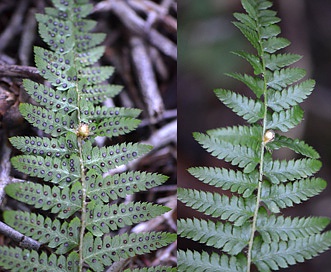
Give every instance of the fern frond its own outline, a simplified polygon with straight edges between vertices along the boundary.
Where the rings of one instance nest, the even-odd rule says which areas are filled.
[[[267,216],[266,212],[264,213],[261,212],[257,222],[257,231],[261,234],[262,238],[265,243],[277,242],[281,240],[284,241],[294,240],[300,238],[308,237],[314,234],[317,234],[324,230],[330,222],[330,218],[321,217],[317,217],[301,218],[297,217],[293,218],[288,217],[271,215],[272,216]]]
[[[294,86],[290,86],[289,88],[285,90],[279,91],[270,90],[268,94],[268,98],[267,105],[275,111],[279,112],[280,111],[284,109],[288,109],[292,106],[294,106],[302,102],[310,95],[313,90],[315,85],[315,81],[313,80],[308,80]]]
[[[33,104],[21,103],[19,109],[23,117],[36,128],[33,132],[38,136],[23,136],[11,137],[10,142],[24,154],[12,158],[12,165],[23,174],[42,179],[9,184],[5,189],[6,193],[13,198],[34,207],[33,212],[5,211],[3,218],[7,224],[45,245],[39,252],[7,248],[0,245],[0,266],[13,271],[101,271],[113,262],[150,252],[171,243],[175,240],[175,234],[156,232],[135,234],[123,233],[123,228],[149,220],[169,211],[169,208],[147,202],[123,202],[118,198],[125,198],[131,194],[152,188],[165,182],[167,178],[161,175],[136,171],[118,174],[120,170],[108,171],[123,165],[128,168],[128,164],[152,150],[151,146],[138,143],[125,143],[121,138],[116,145],[113,141],[105,141],[111,146],[101,146],[98,137],[103,136],[110,138],[124,135],[136,129],[141,122],[137,119],[142,110],[123,107],[106,107],[104,102],[106,98],[115,96],[123,87],[104,82],[114,73],[114,67],[97,65],[106,47],[98,45],[105,39],[105,33],[91,33],[97,22],[84,18],[93,11],[93,5],[86,0],[52,0],[54,8],[45,8],[46,14],[37,14],[39,34],[49,48],[34,47],[35,62],[40,75],[49,82],[41,84],[25,79],[23,85],[34,100]],[[41,214],[53,213],[48,217]],[[8,261],[7,254],[12,258]],[[117,204],[111,202],[116,199]],[[40,210],[46,211],[40,214]]]
[[[224,255],[219,256],[219,255],[215,253],[209,254],[204,251],[201,253],[194,251],[186,250],[188,251],[178,250],[178,271],[183,272],[189,271],[196,272],[213,272],[217,271],[232,272],[241,272],[246,270],[245,262],[245,258],[241,255],[237,257]]]
[[[253,54],[245,52],[246,51],[235,51],[231,53],[233,53],[241,57],[250,63],[254,70],[254,74],[256,75],[260,75],[263,71],[263,68],[262,63],[259,57]]]
[[[71,186],[66,186],[61,191],[59,187],[51,187],[47,185],[42,185],[37,183],[29,182],[25,182],[23,183],[12,183],[5,187],[5,190],[8,195],[13,198],[27,204],[32,205],[36,208],[39,208],[43,210],[50,210],[51,213],[58,213],[58,218],[68,218],[76,212],[81,209],[81,185],[78,181]]]
[[[280,91],[290,85],[296,82],[301,79],[306,75],[306,71],[304,69],[298,68],[283,68],[285,69],[277,70],[273,72],[266,73],[266,77],[267,85],[273,89]]]
[[[262,131],[261,127],[257,126],[234,126],[232,127],[227,127],[208,130],[207,133],[210,137],[217,138],[222,141],[226,141],[231,143],[235,145],[247,145],[251,143],[251,142],[255,142],[257,145],[260,141],[261,135],[262,135]]]
[[[254,123],[263,118],[264,111],[263,109],[263,105],[260,101],[256,101],[243,96],[231,91],[222,89],[218,89],[214,91],[216,92],[215,93],[220,100],[227,106],[240,116],[244,118],[248,123]]]
[[[78,272],[78,254],[75,252],[70,253],[67,259],[63,256],[57,257],[54,253],[49,256],[44,252],[39,255],[38,251],[16,248],[2,246],[0,249],[0,262],[4,268],[13,271],[47,271],[62,272],[69,271]]]
[[[66,114],[78,109],[77,104],[77,95],[75,91],[71,89],[66,93],[56,92],[51,88],[42,84],[39,84],[27,79],[24,79],[23,82],[24,87],[32,98],[41,105],[46,107],[45,108],[54,112],[61,112],[62,114]]]
[[[285,184],[271,185],[267,183],[263,183],[261,194],[261,199],[268,208],[274,213],[280,212],[280,209],[293,206],[294,204],[298,204],[322,192],[326,187],[326,183],[323,179],[319,178],[314,178],[310,179],[305,179],[294,182],[289,182]]]
[[[141,110],[133,108],[114,107],[96,106],[92,105],[89,103],[81,101],[82,108],[81,111],[81,115],[82,121],[83,121],[87,123],[91,122],[100,123],[105,118],[107,118],[112,117],[110,118],[119,117],[127,117],[136,118],[141,112]]]
[[[252,259],[254,263],[260,271],[264,271],[268,272],[272,270],[277,270],[280,268],[285,268],[296,263],[303,262],[316,256],[320,253],[328,249],[331,242],[331,234],[329,231],[328,233],[318,234],[312,235],[308,237],[303,238],[299,238],[295,240],[290,240],[287,242],[284,241],[268,243],[255,242],[252,254]]]
[[[227,220],[234,223],[235,226],[242,226],[253,214],[254,208],[254,202],[249,198],[244,199],[244,198],[234,196],[230,198],[228,196],[219,194],[195,190],[191,189],[178,188],[178,199],[189,207],[204,213],[213,217],[222,219],[223,220]]]
[[[56,184],[60,184],[62,186],[67,185],[78,180],[80,176],[79,170],[79,159],[76,155],[72,155],[69,159],[62,158],[62,159],[38,156],[30,155],[21,155],[12,158],[11,161],[13,165],[16,169],[33,177],[38,177]]]
[[[54,113],[54,112],[41,107],[30,105],[32,104],[21,103],[19,107],[21,113],[26,120],[31,124],[37,128],[54,137],[65,134],[65,133],[70,132],[75,133],[76,129],[74,125],[78,123],[77,114],[73,113],[72,115],[64,115],[60,112]]]
[[[104,172],[110,169],[112,169],[125,164],[149,152],[152,148],[151,146],[147,145],[132,143],[125,143],[112,146],[99,148],[100,147],[92,147],[90,142],[86,142],[83,147],[83,159],[85,163],[86,167],[93,169],[99,172]]]
[[[175,241],[177,235],[173,234],[160,232],[151,232],[147,233],[133,233],[128,235],[127,233],[112,237],[106,236],[102,239],[98,237],[94,239],[91,233],[84,235],[85,245],[83,253],[85,262],[90,265],[90,267],[96,271],[102,271],[103,267],[111,265],[115,261],[126,259],[133,256],[148,253],[169,243]]]
[[[224,190],[229,190],[232,192],[237,192],[245,197],[249,197],[257,187],[258,173],[256,170],[248,174],[243,173],[239,171],[229,170],[225,168],[199,167],[195,167],[197,168],[192,168],[188,169],[189,173],[198,179],[205,183],[213,186],[222,188]]]
[[[14,227],[23,234],[27,235],[43,244],[47,244],[51,248],[57,248],[55,252],[57,254],[64,254],[68,252],[77,246],[79,241],[79,232],[80,220],[76,217],[69,222],[64,222],[63,224],[58,220],[51,221],[53,220],[49,217],[45,218],[40,214],[38,215],[33,213],[17,211],[5,211],[3,215],[6,222],[10,226]]]
[[[86,79],[87,83],[87,85],[90,85],[99,84],[103,82],[107,79],[112,75],[114,71],[114,67],[109,66],[105,66],[103,67],[94,67],[92,68],[88,67],[80,68],[82,69],[78,70],[78,74],[82,79],[82,80]]]
[[[286,53],[284,54],[265,54],[263,57],[266,67],[267,68],[272,71],[280,69],[288,66],[298,61],[303,57],[301,56],[296,54]]]
[[[290,45],[290,43],[287,39],[283,38],[275,37],[271,37],[270,39],[266,40],[263,41],[262,46],[264,50],[264,52],[272,54],[273,53],[277,52],[277,51],[286,47]]]
[[[201,133],[193,133],[194,137],[202,146],[204,148],[214,156],[220,159],[224,159],[225,161],[229,162],[233,165],[237,165],[242,168],[244,168],[244,172],[248,173],[254,170],[259,161],[258,146],[251,145],[250,147],[246,146],[242,146],[234,145],[230,143],[226,142],[222,142],[218,139]]]
[[[143,203],[137,202],[123,203],[118,205],[114,204],[109,206],[110,205],[103,205],[99,203],[90,202],[87,207],[89,216],[87,220],[86,228],[95,236],[99,236],[121,228],[149,220],[156,217],[169,211],[170,209],[166,207],[158,205],[153,205],[152,203],[144,202]]]
[[[318,159],[321,157],[320,156],[316,150],[312,147],[307,144],[303,141],[301,141],[298,139],[292,139],[285,136],[276,135],[274,141],[268,143],[268,148],[277,150],[277,149],[285,147],[290,149],[297,153],[310,158],[314,159]]]
[[[37,155],[45,157],[55,157],[60,159],[64,157],[68,158],[70,156],[78,151],[78,147],[75,140],[76,136],[71,133],[66,134],[66,138],[62,137],[56,139],[51,137],[51,139],[44,137],[25,137],[21,136],[11,137],[9,140],[14,147],[28,155]]]
[[[61,54],[48,50],[38,47],[34,47],[35,58],[35,62],[38,69],[43,77],[47,80],[52,83],[52,86],[56,87],[60,90],[66,90],[69,88],[75,88],[75,81],[77,81],[77,77],[76,72],[72,66],[73,62],[73,55],[68,53],[65,57]],[[59,66],[62,69],[58,69]]]
[[[233,22],[233,23],[242,33],[257,51],[259,55],[260,54],[262,53],[262,48],[260,42],[259,44],[259,39],[258,35],[255,30],[250,27],[248,26],[250,25],[246,25],[246,21],[245,23],[239,22]],[[234,13],[234,17],[240,18],[240,14],[238,13]]]
[[[81,94],[82,98],[86,101],[88,101],[94,104],[98,104],[103,101],[107,98],[111,98],[118,94],[122,89],[122,86],[116,85],[103,84],[97,85],[97,84],[93,86],[86,86],[81,90]]]
[[[260,98],[263,93],[264,84],[263,80],[260,79],[255,77],[250,76],[246,74],[232,73],[227,73],[226,75],[231,77],[240,81],[250,88],[255,94],[258,97],[256,98]]]
[[[140,120],[134,119],[135,118],[119,117],[114,117],[110,118],[104,118],[101,122],[97,124],[93,124],[93,122],[90,126],[91,132],[91,136],[94,135],[101,136],[105,136],[110,138],[126,134],[136,129],[140,123]]]
[[[193,134],[196,141],[213,156],[241,169],[230,169],[214,167],[194,167],[187,170],[197,179],[211,186],[212,192],[178,188],[178,199],[188,207],[195,209],[204,215],[216,218],[211,221],[197,218],[178,219],[178,232],[180,236],[197,242],[204,246],[209,246],[212,253],[178,250],[178,271],[242,271],[249,272],[253,270],[267,272],[280,269],[315,256],[331,247],[331,231],[324,231],[331,220],[323,217],[295,218],[276,216],[283,209],[305,201],[319,194],[327,185],[323,179],[312,177],[321,167],[318,152],[303,141],[282,136],[279,131],[286,132],[295,127],[303,120],[303,111],[299,104],[311,94],[315,86],[315,80],[300,81],[307,74],[304,69],[289,66],[301,59],[300,55],[278,52],[291,44],[289,40],[278,36],[282,32],[277,24],[280,20],[276,11],[271,10],[272,2],[267,0],[240,0],[245,13],[235,13],[234,17],[238,20],[234,24],[252,45],[256,52],[237,51],[233,52],[248,62],[253,69],[254,75],[231,73],[227,75],[243,83],[251,90],[254,97],[223,89],[218,89],[214,92],[221,102],[246,121],[248,125],[220,128],[209,130],[207,134],[199,133]],[[301,156],[297,159],[275,160],[273,151],[281,148],[288,148]]]
[[[249,224],[246,224],[241,227],[235,227],[228,223],[224,224],[220,222],[215,223],[209,220],[199,220],[195,218],[193,219],[183,219],[179,220],[177,224],[178,228],[178,232],[182,237],[186,237],[199,242],[216,248],[221,249],[225,252],[231,255],[235,255],[241,252],[248,242],[250,237],[250,228]]]
[[[266,129],[270,129],[279,130],[283,132],[287,132],[289,129],[293,128],[299,124],[302,121],[303,117],[303,110],[299,107],[301,106],[295,106],[287,110],[279,112],[273,112],[269,117],[266,125]]]
[[[123,198],[128,195],[138,192],[144,191],[160,185],[164,183],[168,179],[166,176],[158,174],[135,171],[118,174],[111,175],[104,177],[97,175],[95,171],[91,170],[87,174],[87,195],[95,201],[102,201],[106,203],[110,200],[115,200],[119,198]]]
[[[296,160],[290,160],[288,161],[284,160],[280,161],[278,160],[272,161],[266,160],[264,166],[264,171],[265,175],[272,183],[277,184],[281,182],[285,182],[288,180],[292,181],[296,179],[306,178],[312,175],[318,171],[321,167],[321,162],[317,160],[313,159],[298,159]]]

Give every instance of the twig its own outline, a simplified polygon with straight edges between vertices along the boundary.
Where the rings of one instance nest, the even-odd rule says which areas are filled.
[[[174,242],[162,250],[160,250],[160,253],[158,257],[153,261],[152,266],[156,266],[162,263],[163,261],[170,260],[172,259],[171,256],[172,252],[176,252],[177,246],[177,242]],[[176,258],[173,258],[174,263],[175,261],[176,263]]]
[[[25,78],[29,78],[34,79],[40,81],[44,79],[40,76],[38,71],[37,68],[28,66],[11,65],[3,64],[5,63],[0,63],[0,77],[12,77]]]
[[[166,145],[172,142],[176,143],[177,141],[177,120],[174,120],[161,128],[151,135],[149,139],[141,143],[152,145],[155,149]]]
[[[157,73],[159,75],[161,79],[165,81],[166,80],[169,78],[169,73],[167,69],[167,67],[164,61],[161,56],[161,53],[154,47],[149,46],[149,53],[154,66]]]
[[[135,34],[145,38],[153,45],[166,55],[176,60],[177,58],[177,48],[175,44],[167,38],[162,35],[157,31],[153,29],[146,28],[146,22],[137,15],[124,1],[118,0],[106,0],[101,2],[95,6],[94,12],[100,11],[111,10],[120,18],[126,27]]]
[[[169,14],[169,10],[173,2],[173,0],[163,0],[160,5],[159,5],[154,2],[146,0],[145,1],[137,0],[128,0],[128,3],[131,7],[139,12],[144,12],[147,16],[147,23],[150,28],[154,24],[159,21],[163,22],[167,27],[169,29],[173,32],[177,32],[177,20],[172,17],[167,14]]]
[[[130,43],[132,48],[131,52],[133,61],[138,79],[141,87],[141,93],[142,91],[144,101],[148,109],[149,116],[152,120],[159,117],[164,112],[164,106],[162,98],[159,92],[156,80],[151,61],[147,53],[146,48],[143,42],[140,38],[136,37],[131,37]]]
[[[7,140],[5,134],[5,133],[1,136],[5,138],[2,139],[1,154],[0,173],[0,205],[2,204],[4,197],[5,193],[4,189],[7,184],[8,184],[10,179],[9,176],[11,167],[10,162],[10,158],[11,150],[7,145]]]
[[[36,241],[29,237],[28,237],[13,229],[7,225],[0,221],[0,233],[4,234],[5,236],[10,238],[14,241],[18,243],[20,247],[25,248],[31,249],[38,250],[40,246],[40,243]]]
[[[0,51],[3,51],[7,46],[15,35],[22,29],[22,18],[24,18],[23,14],[26,10],[29,3],[29,1],[27,0],[21,0],[17,5],[18,7],[15,12],[12,16],[10,22],[7,27],[4,31],[0,36]]]

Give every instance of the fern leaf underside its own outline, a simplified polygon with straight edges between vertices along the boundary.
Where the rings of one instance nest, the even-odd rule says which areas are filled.
[[[136,129],[140,122],[137,118],[141,110],[117,107],[108,108],[97,104],[119,93],[122,87],[105,83],[114,71],[113,67],[97,67],[97,62],[105,50],[104,46],[96,46],[106,38],[104,34],[90,32],[96,23],[85,18],[92,10],[93,6],[86,0],[74,0],[66,1],[52,0],[54,8],[46,8],[46,14],[36,14],[39,25],[39,34],[51,50],[35,47],[35,63],[40,73],[50,84],[36,83],[28,79],[24,80],[23,85],[38,105],[24,103],[20,104],[20,110],[25,119],[40,131],[39,136],[17,136],[10,139],[13,146],[24,153],[12,158],[12,164],[19,171],[30,176],[43,179],[42,183],[30,181],[9,184],[5,189],[9,196],[36,208],[36,213],[17,211],[6,211],[3,216],[6,223],[26,235],[54,250],[52,254],[19,248],[0,247],[0,266],[11,271],[82,271],[87,267],[92,271],[100,271],[116,262],[153,251],[174,241],[177,235],[164,232],[129,233],[119,234],[118,230],[153,218],[167,212],[169,208],[146,202],[130,202],[122,203],[121,199],[131,194],[152,188],[165,182],[168,178],[158,174],[135,171],[129,171],[121,174],[109,175],[109,170],[125,165],[151,151],[151,146],[135,143],[123,143],[106,147],[98,147],[95,143],[96,136],[106,136],[110,138],[126,134]],[[162,266],[141,271],[157,271],[161,269],[173,272],[172,268]],[[48,217],[37,212],[40,209],[48,212]],[[118,203],[110,204],[113,200]]]

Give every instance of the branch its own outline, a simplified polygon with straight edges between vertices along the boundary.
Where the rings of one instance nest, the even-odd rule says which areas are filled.
[[[7,225],[0,221],[0,233],[4,234],[6,237],[10,238],[14,241],[18,243],[20,247],[29,249],[38,250],[40,246],[40,243],[32,239],[33,238],[28,237],[13,229]]]
[[[5,63],[0,63],[0,77],[9,77],[28,78],[40,81],[44,79],[40,76],[38,71],[37,68],[28,66],[11,65],[3,64]]]
[[[143,98],[148,110],[149,115],[152,120],[155,118],[158,119],[162,114],[164,110],[164,106],[162,98],[159,92],[158,86],[156,82],[156,78],[154,73],[152,64],[148,54],[147,53],[146,48],[143,42],[140,38],[136,37],[132,37],[130,41],[132,49],[131,53],[136,72],[141,88],[140,88],[143,95]]]
[[[94,11],[95,12],[108,10],[112,10],[129,30],[137,35],[145,38],[153,45],[166,55],[176,60],[177,58],[177,46],[171,41],[162,35],[157,31],[153,29],[147,28],[148,24],[135,13],[124,1],[113,0],[111,1],[103,1],[96,5]]]

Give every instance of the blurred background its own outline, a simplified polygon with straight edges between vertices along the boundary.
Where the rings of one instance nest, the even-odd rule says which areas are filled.
[[[179,110],[178,155],[178,186],[210,190],[210,187],[203,185],[187,173],[186,169],[193,166],[226,166],[222,161],[216,160],[197,144],[192,137],[192,132],[197,131],[202,132],[213,128],[243,124],[243,120],[237,116],[220,102],[213,93],[214,88],[223,88],[241,92],[243,86],[233,79],[226,77],[224,73],[229,72],[252,73],[251,67],[242,59],[230,53],[230,51],[239,50],[252,51],[252,47],[239,31],[231,23],[234,19],[233,12],[242,12],[240,0],[181,0],[178,7],[179,11],[178,51],[179,55],[178,72],[178,106]],[[289,136],[302,139],[315,148],[321,155],[323,166],[321,170],[317,175],[331,183],[331,79],[330,75],[331,63],[331,2],[326,0],[317,0],[313,1],[305,0],[276,0],[273,9],[277,10],[281,20],[282,36],[290,40],[292,44],[285,51],[303,55],[303,59],[294,66],[307,69],[307,77],[316,79],[317,84],[314,92],[302,105],[305,110],[304,122],[298,127],[290,131]],[[284,215],[303,216],[326,216],[331,217],[331,185],[320,195],[311,199],[305,203],[283,211]],[[331,250],[316,258],[284,270],[288,272],[310,272],[314,271],[327,272],[331,271]],[[179,204],[178,218],[192,216],[192,210]],[[197,246],[182,238],[179,242],[179,247]],[[294,158],[293,153],[281,153],[281,157]]]

